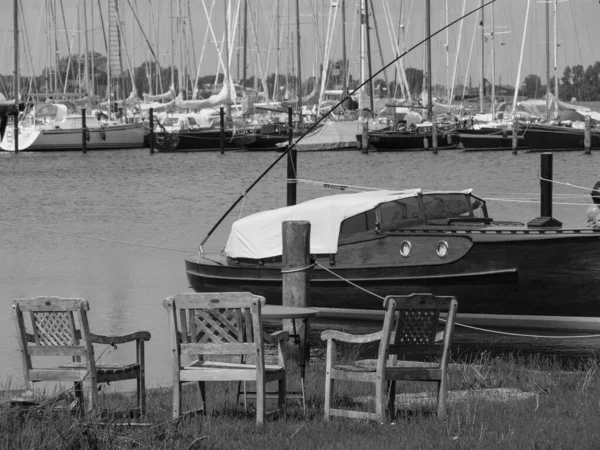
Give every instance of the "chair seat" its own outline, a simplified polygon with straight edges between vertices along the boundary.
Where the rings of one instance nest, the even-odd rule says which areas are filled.
[[[197,381],[195,374],[202,374],[201,377],[214,377],[214,381],[233,381],[244,380],[249,381],[256,380],[256,366],[251,364],[232,363],[213,361],[200,360],[192,363],[181,368],[181,381]],[[265,382],[280,379],[285,376],[285,368],[278,365],[265,365]]]
[[[137,378],[140,371],[140,363],[132,363],[130,364],[126,364],[120,365],[116,364],[98,365],[96,367],[97,378],[99,382],[109,382],[130,379]],[[59,366],[58,370],[63,370],[67,369],[72,370],[79,370],[85,378],[86,373],[81,371],[87,371],[86,363],[74,362],[73,363],[69,363]]]
[[[375,365],[372,366],[356,364],[349,365],[337,365],[333,366],[333,370],[336,370],[346,372],[352,372],[369,373],[377,371]]]

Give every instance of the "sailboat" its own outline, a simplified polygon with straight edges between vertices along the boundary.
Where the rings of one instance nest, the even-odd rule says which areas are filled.
[[[402,117],[395,117],[392,126],[381,130],[372,131],[368,133],[369,144],[379,151],[411,151],[427,149],[433,144],[433,113],[431,55],[431,42],[427,41],[427,91],[421,94],[421,108],[427,110],[429,121],[420,122],[413,118],[417,115],[409,110],[401,111]],[[443,150],[457,149],[459,142],[459,136],[455,129],[455,123],[437,124],[441,144],[436,149]],[[430,36],[430,4],[426,2],[426,34]],[[360,143],[362,136],[357,134],[356,138]]]
[[[553,0],[554,28],[554,64],[555,92],[553,97],[550,91],[550,79],[549,70],[550,62],[547,60],[547,77],[548,83],[546,101],[546,116],[547,122],[543,124],[531,124],[527,126],[524,135],[525,140],[530,151],[559,150],[580,150],[584,148],[585,132],[585,124],[583,120],[587,115],[590,119],[590,149],[600,149],[600,113],[593,111],[589,108],[573,105],[560,101],[558,97],[557,58],[557,0]],[[569,115],[577,120],[561,120],[561,116]],[[549,4],[546,2],[546,20],[549,21]],[[547,47],[550,43],[549,35],[547,38]],[[549,58],[550,53],[548,48],[546,54]],[[551,118],[552,111],[556,117]]]

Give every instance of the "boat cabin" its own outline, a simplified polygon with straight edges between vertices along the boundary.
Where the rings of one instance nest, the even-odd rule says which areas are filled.
[[[492,221],[488,216],[485,201],[469,193],[428,193],[382,203],[372,209],[348,218],[341,223],[340,232],[340,239],[367,232],[373,232],[382,233],[416,227],[422,228],[428,226],[443,226],[463,223],[480,223],[487,224]]]
[[[338,253],[338,245],[343,245],[378,235],[392,235],[409,230],[441,230],[460,227],[482,227],[492,222],[488,215],[485,201],[473,195],[470,190],[460,191],[422,191],[418,189],[405,191],[376,191],[337,195],[318,198],[295,205],[254,214],[236,221],[233,225],[224,250],[226,256],[237,261],[251,261],[280,258],[282,253],[282,222],[289,220],[305,220],[311,222],[311,254],[316,255],[332,255]]]

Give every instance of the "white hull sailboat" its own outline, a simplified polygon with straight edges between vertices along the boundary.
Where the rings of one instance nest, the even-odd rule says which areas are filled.
[[[81,115],[66,114],[66,106],[60,105],[44,105],[47,109],[54,108],[56,116],[51,120],[41,119],[44,108],[38,108],[38,114],[27,117],[19,126],[18,151],[51,151],[82,150],[83,135]],[[141,123],[111,124],[101,123],[95,116],[88,115],[86,119],[86,149],[91,150],[139,148],[144,146],[145,126]],[[0,149],[7,151],[15,151],[13,127],[8,127],[0,145]]]

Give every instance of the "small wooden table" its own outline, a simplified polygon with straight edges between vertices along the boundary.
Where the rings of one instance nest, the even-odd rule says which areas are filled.
[[[305,330],[308,330],[309,320],[317,316],[319,312],[315,309],[311,308],[276,305],[265,305],[261,310],[261,316],[263,321],[281,320],[292,320],[292,332],[290,336],[297,347],[299,360],[298,365],[300,369],[301,381],[301,392],[288,392],[288,398],[297,398],[302,400],[304,412],[306,413],[305,390],[305,375],[306,365],[310,358],[310,354],[308,346],[308,332],[304,333],[303,340],[296,325],[296,320],[300,320],[304,322]],[[254,393],[246,392],[246,395]]]

